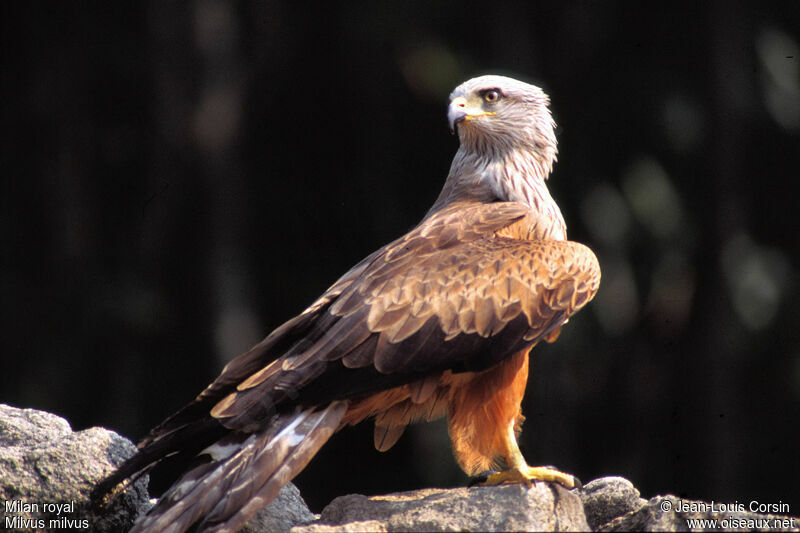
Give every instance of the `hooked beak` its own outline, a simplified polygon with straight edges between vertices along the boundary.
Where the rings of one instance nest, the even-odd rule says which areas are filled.
[[[455,126],[462,122],[471,120],[477,117],[495,115],[495,112],[489,112],[478,109],[470,108],[467,99],[461,96],[451,99],[448,109],[448,121],[451,134],[455,134]]]
[[[449,126],[451,134],[455,134],[455,125],[465,120],[468,115],[467,110],[467,100],[463,97],[456,97],[450,102],[447,113]]]

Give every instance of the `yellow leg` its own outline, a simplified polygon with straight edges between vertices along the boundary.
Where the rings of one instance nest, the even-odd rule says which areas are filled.
[[[569,489],[580,487],[580,481],[573,476],[550,467],[532,467],[528,466],[518,447],[513,423],[507,431],[504,441],[507,450],[505,454],[507,469],[503,471],[489,475],[482,485],[498,485],[508,483],[523,483],[530,487],[533,481],[540,481],[555,482]]]

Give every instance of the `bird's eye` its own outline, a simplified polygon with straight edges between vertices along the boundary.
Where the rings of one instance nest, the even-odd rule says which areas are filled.
[[[484,100],[488,103],[492,103],[496,102],[500,99],[501,95],[499,91],[495,89],[491,89],[484,92],[483,96]]]

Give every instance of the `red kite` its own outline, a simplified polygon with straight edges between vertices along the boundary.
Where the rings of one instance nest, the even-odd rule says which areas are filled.
[[[515,441],[523,419],[520,407],[527,381],[529,350],[541,340],[553,342],[568,319],[594,297],[600,282],[600,268],[593,252],[584,245],[567,241],[564,219],[544,183],[556,158],[556,141],[547,96],[537,87],[501,76],[484,76],[464,82],[451,94],[448,115],[451,130],[458,129],[460,144],[440,196],[417,227],[359,262],[298,316],[276,329],[264,341],[226,365],[220,376],[192,402],[152,431],[139,445],[140,450],[95,490],[101,497],[126,478],[166,461],[182,466],[184,473],[135,527],[133,531],[235,531],[276,496],[281,487],[297,475],[332,434],[343,427],[374,417],[376,449],[389,450],[410,422],[446,416],[457,462],[471,476],[501,465],[505,470],[486,476],[485,484],[542,480],[573,487],[576,479],[549,467],[528,467]]]

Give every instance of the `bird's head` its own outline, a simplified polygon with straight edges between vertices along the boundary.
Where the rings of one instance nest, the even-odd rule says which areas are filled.
[[[494,75],[487,75],[468,80],[460,85],[451,93],[448,114],[450,129],[454,132],[457,125],[461,146],[471,151],[502,153],[512,150],[534,151],[544,160],[553,161],[556,152],[555,125],[548,108],[549,98],[540,88],[511,78]]]

